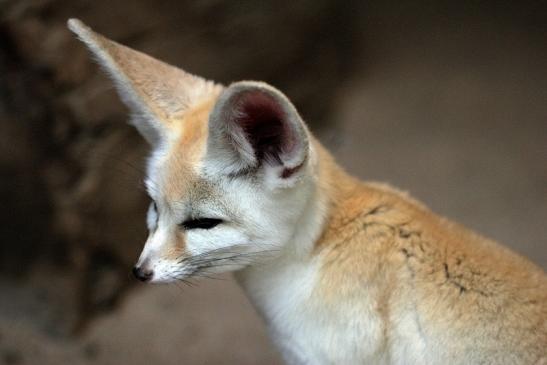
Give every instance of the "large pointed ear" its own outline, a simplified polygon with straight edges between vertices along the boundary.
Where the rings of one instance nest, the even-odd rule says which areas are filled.
[[[202,99],[220,91],[221,86],[196,76],[187,73],[182,70],[110,40],[101,35],[96,33],[77,19],[70,19],[67,26],[85,43],[102,67],[113,80],[121,98],[130,109],[132,113],[132,122],[146,139],[153,145],[167,138],[169,133],[173,129],[189,107]]]
[[[209,125],[209,135],[207,153],[207,159],[220,168],[221,172],[233,175],[253,173],[261,171],[273,178],[288,182],[302,169],[308,157],[309,141],[307,128],[293,105],[280,91],[264,83],[247,81],[232,84],[221,93],[210,116]]]

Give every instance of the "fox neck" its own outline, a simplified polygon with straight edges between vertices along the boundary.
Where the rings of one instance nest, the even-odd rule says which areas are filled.
[[[252,299],[257,299],[255,294],[263,291],[272,284],[263,281],[274,281],[283,282],[282,278],[285,274],[291,276],[294,266],[312,270],[316,263],[316,247],[325,235],[330,219],[337,214],[338,202],[353,191],[360,185],[359,181],[347,174],[334,160],[328,151],[312,136],[311,143],[311,161],[314,166],[312,178],[309,183],[313,184],[312,191],[301,216],[299,220],[295,225],[295,230],[291,240],[285,246],[279,256],[268,261],[247,267],[235,273],[236,279]],[[260,304],[253,300],[258,307]]]

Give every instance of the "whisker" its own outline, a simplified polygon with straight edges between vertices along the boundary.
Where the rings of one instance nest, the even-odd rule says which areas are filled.
[[[234,245],[229,247],[215,248],[197,255],[189,256],[182,255],[177,258],[175,262],[185,267],[170,271],[173,277],[187,285],[195,284],[186,279],[192,277],[196,278],[201,277],[219,280],[226,280],[213,276],[220,274],[213,271],[216,269],[221,269],[240,268],[251,264],[258,259],[267,258],[280,251],[275,245],[269,244],[264,244],[262,250],[249,252],[242,252],[235,250],[239,247],[246,249],[247,245]]]
[[[231,255],[231,256],[219,257],[220,259],[225,258],[229,258],[232,256],[238,256],[247,255],[245,256],[259,255],[263,255],[269,253],[279,252],[279,249],[270,249],[252,252],[245,252],[225,251],[229,248],[219,248],[221,249],[216,249],[208,251],[204,253],[191,256],[181,256],[178,260],[179,264],[180,263],[188,261],[192,261],[195,262],[202,258],[209,259],[209,257],[219,253],[227,255]],[[233,245],[230,249],[234,248]]]

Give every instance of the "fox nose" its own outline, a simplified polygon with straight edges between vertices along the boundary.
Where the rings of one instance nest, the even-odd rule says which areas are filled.
[[[139,280],[144,282],[148,281],[152,278],[153,274],[153,270],[142,269],[144,268],[135,266],[132,270],[134,276]]]

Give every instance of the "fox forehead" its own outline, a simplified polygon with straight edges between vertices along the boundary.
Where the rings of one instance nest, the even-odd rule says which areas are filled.
[[[211,184],[204,179],[201,173],[206,153],[209,115],[215,104],[218,94],[213,96],[188,109],[181,118],[171,122],[172,129],[170,133],[171,139],[163,145],[158,147],[152,154],[148,166],[146,184],[149,195],[155,200],[163,200],[169,203],[177,202],[183,199],[200,200],[213,195]]]

